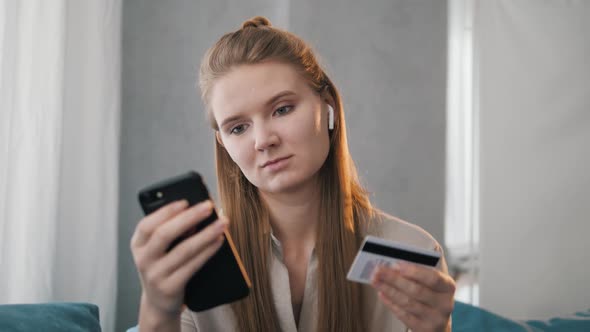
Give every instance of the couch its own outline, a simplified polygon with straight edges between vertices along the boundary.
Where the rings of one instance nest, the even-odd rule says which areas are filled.
[[[99,319],[99,309],[96,305],[87,303],[57,303],[0,305],[0,331],[13,332],[35,331],[52,332],[63,332],[76,331],[92,332],[101,331]],[[565,331],[590,331],[590,308],[568,316],[556,317],[546,320],[525,320],[519,321],[506,318],[475,306],[457,301],[452,315],[454,332],[481,331],[531,332],[544,331],[550,332]],[[127,331],[137,331],[135,327]]]

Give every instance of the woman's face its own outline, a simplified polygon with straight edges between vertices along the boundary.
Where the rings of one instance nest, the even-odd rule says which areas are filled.
[[[264,192],[271,193],[281,193],[294,191],[313,180],[326,159],[329,151],[329,140],[327,118],[327,106],[317,93],[313,91],[301,75],[290,65],[277,62],[266,62],[258,64],[237,66],[215,82],[210,95],[210,105],[219,130],[217,138],[223,145],[230,156],[250,182]]]

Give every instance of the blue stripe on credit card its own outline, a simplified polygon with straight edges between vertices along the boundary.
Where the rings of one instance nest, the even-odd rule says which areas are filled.
[[[366,241],[362,249],[362,251],[392,258],[397,259],[408,261],[415,263],[426,265],[434,267],[439,262],[439,257],[420,253],[413,252],[398,248],[394,248],[376,243],[372,242]]]

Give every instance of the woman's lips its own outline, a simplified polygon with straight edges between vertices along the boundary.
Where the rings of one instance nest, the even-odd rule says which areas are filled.
[[[277,171],[283,168],[288,165],[289,159],[293,156],[289,156],[287,157],[279,158],[268,162],[263,165],[263,168],[266,169],[273,171]]]

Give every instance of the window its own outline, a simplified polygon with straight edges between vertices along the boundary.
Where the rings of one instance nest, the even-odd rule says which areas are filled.
[[[477,63],[475,55],[475,47],[473,23],[474,19],[474,4],[476,0],[448,0],[448,48],[447,103],[447,139],[445,241],[450,272],[456,277],[457,283],[456,299],[477,305],[479,301],[478,296],[479,208],[478,154],[479,144],[477,81]]]

